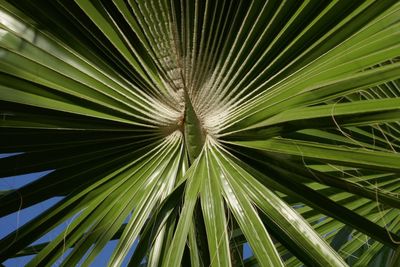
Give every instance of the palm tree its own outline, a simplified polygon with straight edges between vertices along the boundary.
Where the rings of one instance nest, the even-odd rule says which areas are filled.
[[[400,1],[320,1],[78,0],[0,1],[0,27],[0,153],[18,153],[0,160],[0,177],[52,170],[43,177],[18,189],[1,192],[0,210],[3,217],[56,196],[63,197],[60,201],[0,241],[1,261],[25,255],[36,255],[27,266],[49,266],[62,260],[62,266],[88,265],[99,255],[110,240],[119,240],[109,260],[111,266],[120,266],[129,252],[135,247],[129,266],[168,266],[400,266],[400,182],[400,81]],[[49,243],[31,244],[66,220],[71,223]],[[243,246],[249,244],[253,256],[243,257]]]

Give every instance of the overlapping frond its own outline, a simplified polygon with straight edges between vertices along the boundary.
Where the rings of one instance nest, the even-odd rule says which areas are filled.
[[[63,200],[0,240],[0,262],[16,257],[34,255],[28,266],[50,266],[58,261],[64,266],[89,265],[99,256],[110,240],[119,240],[107,264],[114,266],[254,266],[397,266],[400,262],[400,182],[400,1],[262,1],[138,0],[12,1],[0,0],[0,153],[18,153],[0,159],[0,178],[50,170],[41,178],[20,188],[1,191],[0,214],[5,216],[57,196]],[[50,242],[36,244],[37,240],[66,221],[71,223]],[[243,243],[251,246],[252,256],[243,255]]]

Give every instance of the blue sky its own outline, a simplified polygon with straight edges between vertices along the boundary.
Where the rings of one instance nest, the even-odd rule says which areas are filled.
[[[0,238],[2,238],[27,222],[35,216],[56,203],[63,198],[59,197],[57,198],[53,198],[4,217],[0,218]],[[16,176],[3,178],[0,179],[0,190],[9,190],[16,189],[40,178],[51,171],[45,171],[47,172],[42,172]],[[105,248],[102,253],[98,256],[92,264],[92,266],[106,266],[107,261],[116,245],[118,241],[111,241]],[[40,239],[32,244],[37,244],[50,241],[60,233],[67,225],[70,222],[68,221],[51,231]],[[6,267],[16,267],[23,266],[34,256],[27,256],[8,260],[3,263]],[[251,253],[249,246],[246,243],[244,250],[245,257],[248,257]],[[134,249],[133,247],[123,265],[126,266],[131,255],[133,254]],[[0,159],[11,155],[9,154],[0,154]],[[57,266],[58,264],[53,265]]]
[[[61,197],[57,198],[53,198],[17,212],[1,218],[0,221],[0,238],[2,238],[13,231],[19,226],[23,225],[35,216],[56,203],[61,200]],[[30,174],[10,177],[0,179],[0,190],[9,190],[18,188],[33,181],[38,179],[48,173],[49,171],[45,172],[35,173]],[[111,241],[106,247],[101,255],[93,262],[92,266],[105,266],[109,257],[110,257],[113,250],[117,243],[117,241]],[[70,221],[67,221],[38,240],[33,244],[38,244],[44,242],[48,242],[58,235],[66,226]],[[33,256],[27,256],[25,257],[21,257],[5,261],[3,264],[8,267],[24,266]],[[10,155],[0,154],[0,159]],[[132,254],[133,250],[129,253]]]

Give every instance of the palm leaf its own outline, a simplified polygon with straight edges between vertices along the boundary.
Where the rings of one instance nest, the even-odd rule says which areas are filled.
[[[66,266],[94,264],[112,239],[118,241],[107,263],[112,266],[206,266],[396,266],[399,261],[400,155],[400,81],[400,1],[207,1],[191,0],[133,1],[129,0],[23,1],[0,0],[0,154],[16,153],[0,158],[0,179],[47,170],[42,178],[18,188],[0,188],[0,215],[5,216],[55,197],[62,197],[59,202],[5,236],[0,242],[0,261],[7,265],[10,259],[33,254],[27,266],[50,266],[57,263]],[[66,222],[70,223],[49,242],[35,242]],[[251,246],[252,257],[243,252],[243,244]]]

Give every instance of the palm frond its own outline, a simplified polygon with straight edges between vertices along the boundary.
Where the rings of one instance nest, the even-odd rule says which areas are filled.
[[[26,266],[50,266],[59,262],[61,266],[90,265],[102,254],[111,240],[118,240],[108,261],[109,266],[348,266],[397,266],[400,258],[400,197],[400,108],[400,1],[228,1],[172,0],[152,1],[136,0],[14,1],[0,0],[0,154],[15,153],[0,159],[0,179],[37,172],[48,171],[42,177],[19,188],[0,188],[0,215],[5,216],[55,197],[61,197],[60,201],[0,240],[0,262],[28,255],[35,255]],[[49,242],[36,243],[42,237],[66,222],[70,223]],[[243,245],[251,247],[252,255],[243,252]]]

